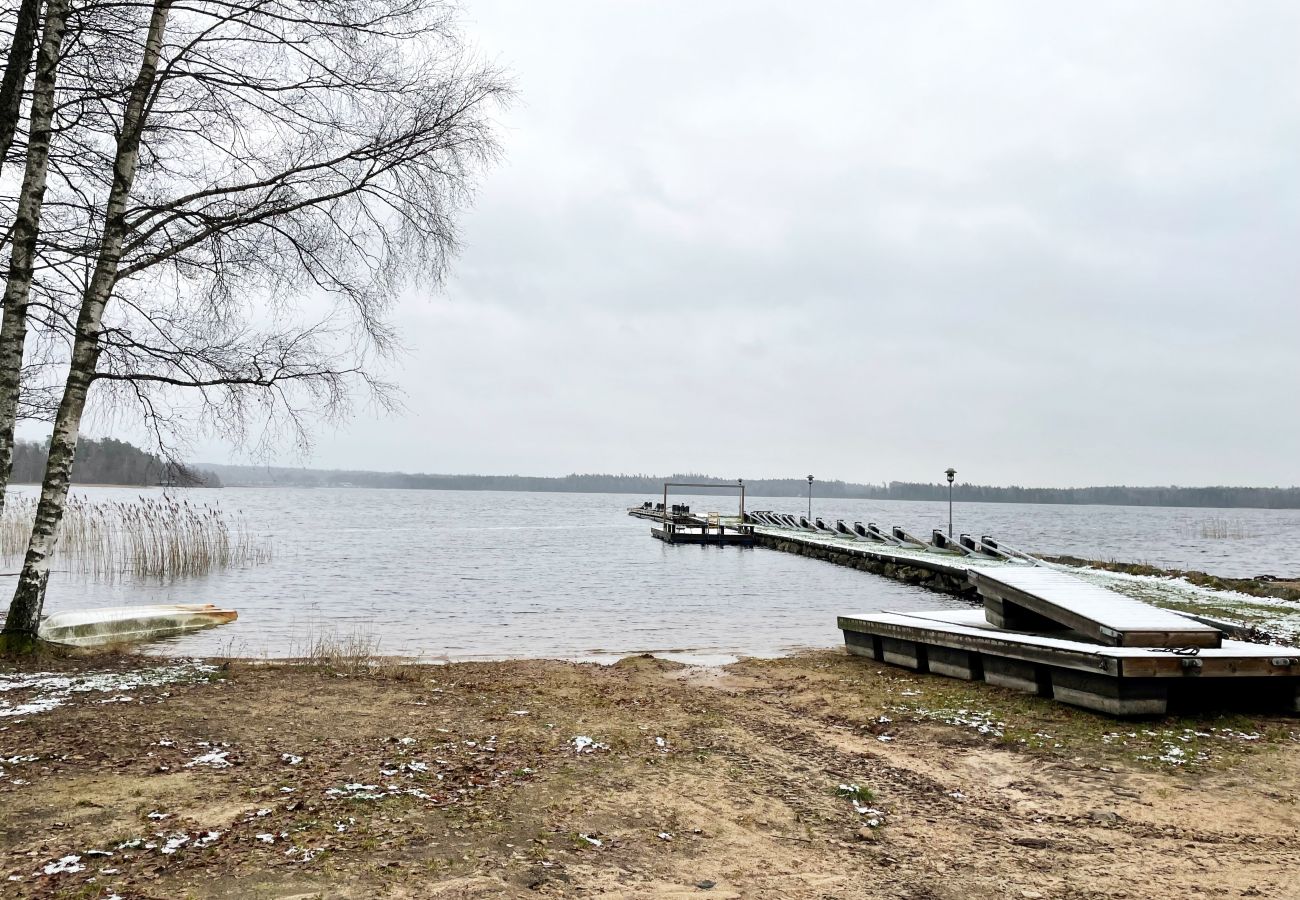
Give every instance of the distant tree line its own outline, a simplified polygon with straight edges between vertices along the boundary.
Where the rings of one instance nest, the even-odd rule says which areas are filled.
[[[210,472],[201,471],[178,463],[166,461],[127,442],[110,438],[98,439],[83,439],[72,469],[73,483],[142,486],[160,485],[221,487],[221,478]],[[39,483],[44,475],[49,447],[48,442],[19,441],[14,444],[12,483]]]
[[[736,481],[692,473],[665,476],[614,474],[574,474],[558,477],[421,474],[351,470],[325,470],[204,464],[229,485],[265,486],[334,487],[620,493],[654,497],[661,493],[664,481],[717,483],[718,489],[673,488],[674,495],[731,493]],[[1110,486],[1075,488],[996,487],[961,483],[954,486],[953,496],[956,501],[971,502],[1289,509],[1300,508],[1300,487],[1245,487]],[[947,500],[947,483],[890,482],[877,484],[852,483],[840,480],[814,481],[813,489],[815,497],[896,500]],[[763,497],[804,497],[809,487],[806,478],[745,480],[748,495]]]

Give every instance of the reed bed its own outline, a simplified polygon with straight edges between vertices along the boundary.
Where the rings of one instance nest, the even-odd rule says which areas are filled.
[[[1193,534],[1203,539],[1218,540],[1245,540],[1259,537],[1259,532],[1243,519],[1226,518],[1217,516],[1204,519],[1194,524]]]
[[[54,565],[56,569],[99,578],[128,576],[164,579],[207,574],[221,569],[260,564],[271,560],[271,542],[251,532],[241,515],[230,516],[217,507],[167,496],[160,498],[141,497],[136,501],[95,502],[77,498],[70,499],[62,520]],[[36,498],[10,496],[0,517],[0,555],[10,567],[22,564],[36,507]]]

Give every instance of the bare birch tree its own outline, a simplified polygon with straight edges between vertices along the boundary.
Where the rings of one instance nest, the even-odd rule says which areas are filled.
[[[449,8],[437,0],[203,0],[152,2],[133,86],[113,121],[109,175],[79,185],[60,201],[61,237],[48,252],[92,262],[76,309],[67,380],[55,420],[44,482],[26,558],[5,627],[10,643],[31,641],[36,633],[83,414],[94,383],[118,384],[150,405],[158,391],[199,390],[203,408],[241,414],[253,407],[277,404],[293,417],[345,405],[350,382],[366,379],[366,360],[393,342],[386,316],[399,289],[412,278],[439,279],[456,244],[454,221],[478,173],[494,154],[492,114],[509,91],[498,71],[475,61],[459,40]],[[52,302],[45,311],[53,325],[71,312]]]
[[[27,329],[28,306],[36,259],[37,242],[45,193],[55,107],[56,72],[63,46],[69,6],[68,0],[49,0],[36,64],[25,169],[10,238],[10,261],[3,298],[3,317],[0,323],[0,512],[2,510],[12,464],[14,435],[18,412]]]
[[[14,141],[19,125],[22,96],[28,73],[31,67],[36,38],[40,28],[43,0],[22,0],[15,14],[14,27],[6,57],[3,75],[0,79],[0,168],[4,165]]]

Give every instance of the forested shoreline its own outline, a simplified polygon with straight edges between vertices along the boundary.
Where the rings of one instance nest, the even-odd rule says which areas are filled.
[[[507,475],[460,475],[223,465],[203,462],[201,469],[211,471],[229,486],[302,487],[339,487],[446,490],[491,490],[536,492],[617,493],[659,496],[665,480],[718,483],[717,490],[674,488],[674,494],[732,492],[736,481],[691,473],[665,476],[614,474],[575,474],[559,477]],[[1288,509],[1300,508],[1300,487],[1250,487],[1106,486],[1075,488],[1005,487],[958,483],[953,488],[954,501],[968,502]],[[813,484],[814,495],[823,498],[898,500],[947,500],[947,483],[888,482],[876,484],[817,479]],[[783,479],[745,479],[747,491],[753,497],[805,497],[809,486],[805,478]]]
[[[209,487],[235,486],[252,487],[354,488],[583,493],[614,493],[659,496],[666,480],[714,483],[718,488],[674,488],[674,494],[733,494],[736,481],[689,472],[665,476],[637,474],[573,474],[565,476],[477,475],[338,470],[203,463],[191,466],[168,462],[123,440],[84,439],[73,470],[73,483],[139,486],[167,485]],[[1300,487],[1183,486],[1102,486],[1075,488],[996,486],[959,483],[953,486],[953,499],[958,502],[1230,508],[1300,509]],[[831,480],[814,480],[814,497],[827,498],[922,501],[948,500],[948,484],[894,481],[873,484]],[[39,483],[44,469],[48,445],[42,442],[18,441],[14,451],[13,483]],[[804,497],[809,489],[806,478],[745,480],[747,492],[751,497]]]
[[[72,482],[78,484],[94,484],[140,486],[172,485],[190,487],[221,487],[221,480],[213,473],[196,470],[188,466],[164,460],[127,442],[110,438],[98,439],[83,438],[72,469]],[[47,442],[19,441],[14,444],[11,483],[40,483],[44,474],[49,446]]]

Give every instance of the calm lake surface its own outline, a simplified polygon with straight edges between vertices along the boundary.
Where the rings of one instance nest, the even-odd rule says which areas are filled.
[[[836,615],[844,612],[941,608],[956,600],[846,568],[764,549],[669,547],[649,537],[650,523],[626,516],[625,508],[649,498],[638,495],[325,489],[229,489],[177,493],[242,514],[251,529],[271,538],[274,558],[266,564],[167,582],[122,579],[105,583],[58,571],[51,578],[47,611],[102,605],[209,602],[238,609],[239,622],[160,645],[168,653],[284,656],[300,653],[318,636],[363,637],[384,653],[443,659],[537,656],[590,659],[650,652],[706,661],[739,655],[779,655],[798,648],[837,645]],[[958,503],[954,509],[956,530],[989,534],[1023,551],[1136,561],[1227,575],[1300,575],[1300,511],[1230,510]],[[813,499],[815,515],[901,525],[920,536],[947,523],[947,505],[942,503]],[[806,500],[750,498],[748,508],[805,512]],[[142,495],[139,489],[91,488],[78,491],[91,500],[125,500]],[[734,498],[687,497],[695,511],[735,511]]]

